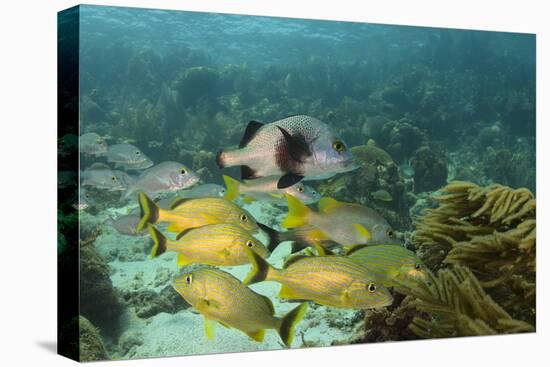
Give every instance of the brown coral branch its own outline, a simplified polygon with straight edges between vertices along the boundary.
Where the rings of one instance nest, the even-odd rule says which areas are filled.
[[[398,288],[400,292],[414,298],[409,304],[419,312],[425,312],[431,315],[430,321],[420,317],[414,317],[409,327],[417,336],[425,338],[461,336],[492,335],[507,333],[528,332],[534,332],[534,326],[524,321],[514,319],[486,293],[477,278],[466,266],[454,266],[453,268],[440,270],[436,275],[430,272],[428,281],[420,281],[413,286],[403,283]]]
[[[438,208],[427,211],[425,215],[416,222],[417,228],[415,239],[419,254],[430,268],[435,269],[451,265],[465,265],[480,279],[482,285],[510,312],[517,316],[522,313],[529,313],[528,319],[533,320],[535,295],[536,221],[536,205],[534,195],[525,188],[515,189],[495,184],[484,188],[469,182],[453,182],[443,188],[441,196],[436,197],[440,204]]]

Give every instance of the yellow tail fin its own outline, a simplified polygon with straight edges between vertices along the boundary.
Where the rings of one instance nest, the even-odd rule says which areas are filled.
[[[143,192],[139,192],[138,199],[139,203],[141,212],[141,218],[136,228],[136,232],[140,232],[146,228],[148,224],[154,224],[158,221],[159,217],[159,207]]]
[[[158,256],[166,251],[167,247],[167,238],[151,224],[148,224],[147,227],[154,244],[152,250],[151,255],[153,258]]]
[[[231,201],[235,199],[240,195],[239,190],[240,182],[227,175],[223,175],[223,179],[225,183],[227,189],[225,195],[226,199]]]
[[[308,224],[309,216],[311,210],[304,204],[298,199],[292,195],[286,194],[286,196],[288,203],[288,212],[287,216],[284,220],[281,225],[285,228],[293,228],[301,226]]]
[[[297,307],[292,310],[282,318],[281,323],[279,330],[279,334],[283,342],[287,347],[291,346],[294,337],[295,329],[296,325],[302,320],[305,315],[307,311],[308,305],[307,303],[302,303]]]

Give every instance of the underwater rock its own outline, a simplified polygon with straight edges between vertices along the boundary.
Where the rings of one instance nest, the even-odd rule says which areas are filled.
[[[365,312],[362,332],[358,337],[349,341],[350,344],[405,340],[412,340],[419,339],[417,335],[408,328],[414,317],[422,317],[419,312],[413,308],[409,307],[408,303],[410,299],[396,294],[394,297],[396,306],[381,309],[367,310]]]
[[[409,159],[414,152],[426,142],[426,135],[419,128],[415,126],[407,118],[403,118],[397,121],[390,121],[384,124],[379,132],[374,134],[381,146],[385,148],[397,162],[404,162]]]
[[[82,316],[78,316],[78,325],[80,332],[79,343],[80,341],[80,352],[79,350],[80,361],[95,361],[109,359],[109,357],[100,335],[99,329],[94,326],[89,320]]]
[[[179,73],[173,83],[173,88],[178,92],[178,104],[188,107],[192,107],[199,99],[204,98],[210,99],[215,97],[217,92],[217,84],[220,78],[218,72],[210,68],[202,66],[198,66],[187,69],[184,71]]]
[[[160,291],[140,289],[135,291],[125,289],[120,291],[121,293],[121,297],[128,307],[134,308],[136,315],[141,318],[148,318],[162,312],[173,314],[190,306],[182,299],[169,283]]]
[[[110,273],[109,268],[105,261],[96,251],[92,243],[81,246],[80,253],[80,310],[81,314],[96,324],[100,326],[107,332],[115,324],[118,317],[122,313],[122,308],[117,293],[113,287],[110,277]]]
[[[447,182],[447,167],[445,158],[443,157],[441,153],[437,153],[428,146],[423,146],[416,151],[411,159],[411,165],[414,170],[415,188],[415,192],[431,191],[435,190],[443,185]]]
[[[148,101],[152,102],[157,100],[160,92],[159,87],[162,83],[161,68],[162,62],[160,56],[151,49],[142,49],[134,54],[128,61],[127,72],[127,78],[124,84],[131,95],[146,97]]]
[[[534,154],[529,154],[523,149],[515,149],[513,152],[507,148],[497,149],[490,146],[486,150],[483,159],[483,169],[486,175],[491,178],[493,182],[498,182],[502,184],[516,187],[525,186],[534,191],[536,179]]]
[[[499,185],[481,187],[469,182],[454,182],[441,189],[441,196],[435,197],[439,202],[439,207],[429,210],[419,221],[416,232],[415,239],[419,255],[425,263],[433,269],[451,265],[466,266],[473,271],[480,281],[481,286],[515,318],[534,322],[535,311],[536,237],[536,207],[534,195],[525,188],[515,189]]]

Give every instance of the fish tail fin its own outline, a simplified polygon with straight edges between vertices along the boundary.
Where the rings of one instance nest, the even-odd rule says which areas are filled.
[[[294,336],[295,330],[296,325],[302,320],[306,313],[308,308],[308,304],[304,302],[292,310],[284,316],[281,320],[280,326],[278,331],[282,341],[287,347],[291,346]]]
[[[136,228],[136,232],[140,232],[146,228],[147,224],[154,224],[158,221],[159,215],[159,207],[143,192],[138,193],[138,199],[140,207],[141,214],[141,218]]]
[[[281,233],[261,223],[258,223],[258,225],[262,230],[268,236],[269,240],[267,247],[270,252],[271,252],[278,246],[281,241],[280,235]]]
[[[231,201],[235,199],[240,195],[239,190],[239,189],[241,183],[237,180],[229,176],[225,175],[223,175],[223,179],[225,183],[227,189],[225,195],[226,199]]]
[[[152,225],[148,223],[147,228],[149,233],[153,241],[153,246],[151,254],[153,258],[158,256],[167,251],[167,244],[168,240],[159,230]]]
[[[252,268],[246,277],[243,282],[244,285],[248,285],[264,281],[269,279],[272,272],[277,270],[259,255],[255,252],[247,247],[244,248],[247,255],[251,264],[252,264]]]
[[[302,226],[308,224],[308,217],[311,212],[309,208],[298,199],[292,195],[286,194],[286,196],[288,203],[288,212],[287,216],[283,221],[281,225],[286,228],[292,228]]]

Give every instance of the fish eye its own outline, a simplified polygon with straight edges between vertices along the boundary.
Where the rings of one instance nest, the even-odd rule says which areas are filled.
[[[253,242],[250,240],[249,239],[246,243],[247,246],[249,247],[253,247]]]
[[[332,147],[336,152],[340,153],[344,151],[345,149],[345,144],[344,146],[343,142],[336,140],[338,141],[333,142]]]
[[[186,175],[187,172],[185,168],[182,168],[180,171],[182,175]]]
[[[137,155],[140,155],[140,151],[135,151],[136,156]]]
[[[387,236],[391,238],[393,238],[394,234],[394,232],[390,229],[389,228],[386,232]]]
[[[298,186],[300,187],[297,187],[297,191],[301,193],[304,192],[304,188],[302,186]]]
[[[371,293],[375,292],[377,288],[375,284],[371,282],[367,286],[367,290]]]
[[[242,214],[240,217],[240,220],[243,222],[247,221],[247,217],[246,214]]]
[[[185,280],[188,285],[190,285],[192,282],[192,274],[191,274],[187,275],[187,276]]]
[[[111,179],[112,181],[116,181],[116,176],[112,176]]]
[[[421,270],[422,266],[421,264],[417,263],[415,265],[415,269],[417,270]]]

